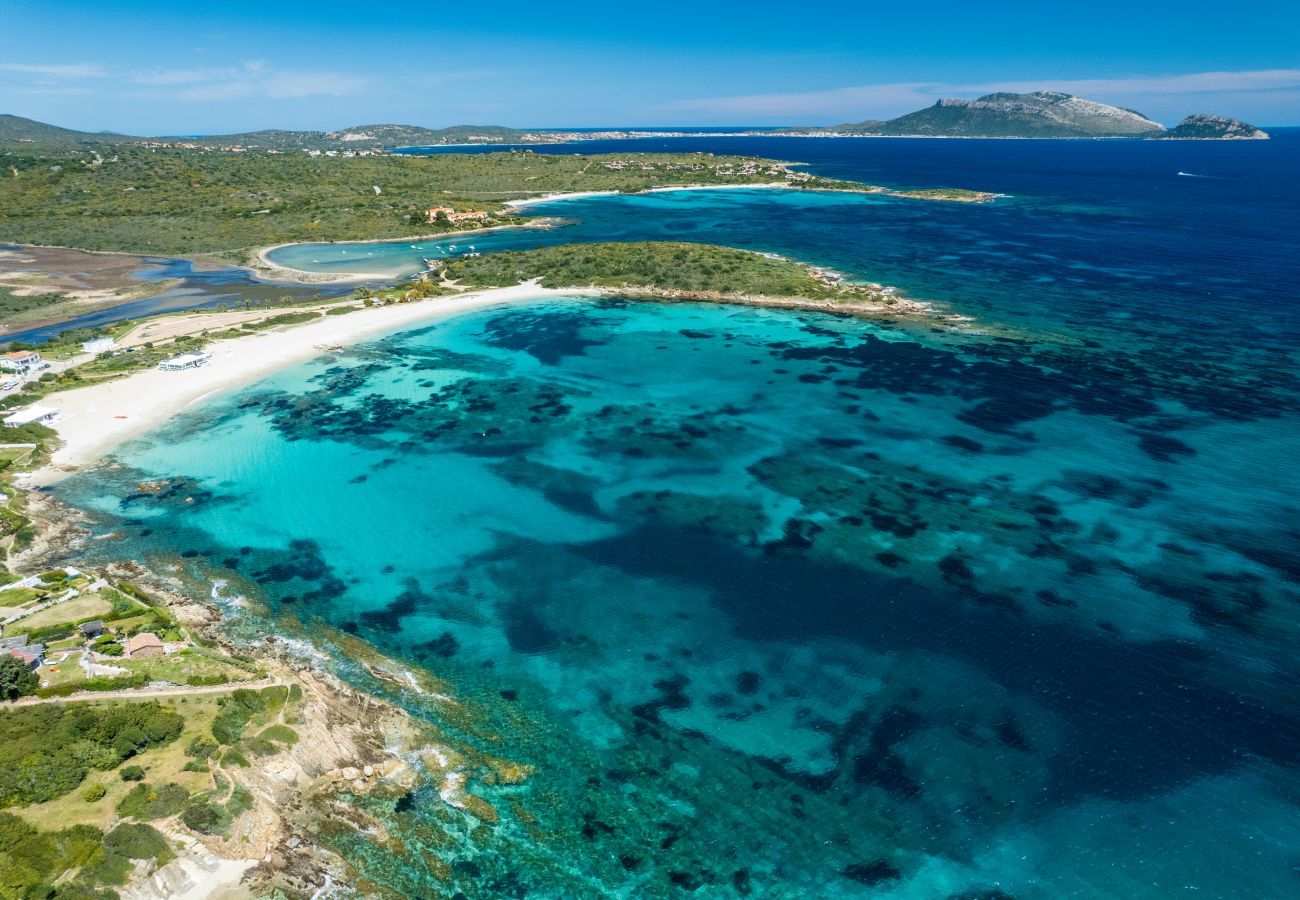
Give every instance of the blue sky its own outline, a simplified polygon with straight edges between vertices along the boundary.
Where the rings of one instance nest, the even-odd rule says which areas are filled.
[[[78,128],[147,134],[228,132],[270,127],[327,129],[371,123],[611,126],[658,124],[822,124],[898,115],[947,96],[970,97],[993,90],[1057,89],[1134,108],[1168,124],[1191,112],[1216,112],[1267,125],[1300,124],[1300,3],[1245,0],[1229,5],[1158,0],[1097,0],[1091,4],[858,2],[805,7],[791,2],[540,2],[434,2],[392,4],[286,0],[208,2],[4,0],[0,5],[0,110]]]

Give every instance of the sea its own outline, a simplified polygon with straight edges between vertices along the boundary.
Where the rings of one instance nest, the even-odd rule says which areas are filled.
[[[898,187],[964,187],[1006,195],[987,205],[767,190],[706,190],[560,200],[530,208],[558,225],[422,242],[296,246],[275,252],[287,266],[403,276],[435,257],[573,241],[672,240],[727,244],[816,263],[971,318],[960,331],[906,328],[823,314],[579,295],[480,309],[333,352],[197,406],[54,491],[85,512],[95,555],[142,558],[249,600],[227,610],[240,640],[311,641],[317,664],[406,708],[469,758],[469,786],[492,810],[451,808],[437,787],[352,798],[388,830],[383,843],[345,827],[320,833],[372,890],[402,897],[1284,898],[1300,895],[1300,416],[1300,251],[1300,130],[1279,129],[1270,142],[1022,141],[704,137],[580,143],[547,152],[693,151],[752,154],[806,163],[812,173]],[[398,678],[377,678],[363,647],[377,648]]]

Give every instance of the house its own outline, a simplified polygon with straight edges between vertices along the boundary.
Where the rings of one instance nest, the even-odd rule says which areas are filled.
[[[156,634],[149,632],[143,632],[129,638],[125,644],[125,653],[128,658],[156,658],[164,655],[165,649],[163,644]]]
[[[489,213],[482,211],[465,211],[457,212],[453,207],[434,207],[426,211],[427,219],[430,224],[435,223],[440,215],[444,217],[449,224],[460,224],[471,222],[486,221],[489,217]]]
[[[18,659],[33,670],[38,668],[45,663],[45,648],[43,644],[30,644],[25,646],[9,648],[6,652]]]
[[[485,221],[489,218],[489,214],[484,211],[464,211],[460,212],[454,212],[447,214],[447,220],[452,224],[461,224],[469,222],[478,222]]]
[[[7,651],[11,649],[26,647],[28,643],[28,634],[23,634],[16,636],[0,639],[0,651]]]
[[[34,351],[12,351],[0,355],[0,369],[24,373],[32,371],[41,366],[41,359],[40,354]]]
[[[101,620],[95,620],[93,621],[84,623],[78,627],[78,630],[87,641],[98,637],[104,634],[105,630],[105,623]]]
[[[19,427],[35,423],[46,425],[52,424],[59,416],[59,410],[50,407],[38,406],[32,406],[12,413],[3,419],[3,425],[10,427]]]
[[[82,342],[82,348],[84,352],[96,354],[113,351],[116,347],[114,339],[110,337],[102,337]]]
[[[195,350],[162,361],[158,364],[158,368],[163,371],[175,372],[198,368],[208,363],[211,359],[211,354]]]

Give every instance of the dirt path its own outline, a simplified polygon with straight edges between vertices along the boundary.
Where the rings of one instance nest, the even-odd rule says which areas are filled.
[[[61,703],[96,700],[115,699],[150,699],[162,697],[187,696],[228,692],[240,689],[257,689],[286,684],[282,680],[269,677],[250,681],[233,682],[221,685],[189,686],[181,686],[162,688],[152,688],[148,687],[113,691],[81,691],[65,697],[25,697],[13,702],[0,704],[0,709],[19,706],[27,706],[48,703]]]

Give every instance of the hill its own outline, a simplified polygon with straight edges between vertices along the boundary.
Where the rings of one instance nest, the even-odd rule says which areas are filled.
[[[22,145],[44,148],[66,148],[94,144],[132,144],[214,149],[279,150],[374,150],[408,146],[429,146],[477,143],[536,143],[550,140],[546,132],[529,132],[495,125],[461,125],[438,129],[398,124],[359,125],[335,131],[305,131],[274,129],[222,135],[181,135],[154,137],[141,137],[107,132],[95,133],[64,128],[13,115],[0,114],[0,147],[16,148]]]
[[[9,114],[0,114],[0,145],[31,144],[42,146],[59,146],[90,143],[114,143],[132,139],[127,136],[108,132],[93,133],[64,128]]]
[[[874,121],[836,126],[826,130],[839,133],[907,136],[1057,138],[1114,137],[1146,137],[1159,135],[1165,131],[1163,126],[1134,111],[1057,92],[1042,91],[1026,94],[1002,93],[987,94],[974,100],[942,99],[930,107],[885,122]]]
[[[485,126],[463,125],[437,129],[397,124],[376,124],[354,126],[336,131],[305,131],[269,130],[225,135],[158,138],[159,141],[205,147],[242,147],[252,150],[372,150],[399,147],[448,145],[474,143],[518,143],[526,140],[529,133],[501,126]]]
[[[1269,138],[1268,133],[1254,126],[1236,119],[1208,114],[1194,114],[1186,117],[1176,127],[1161,136],[1170,139],[1193,140],[1260,140]]]

